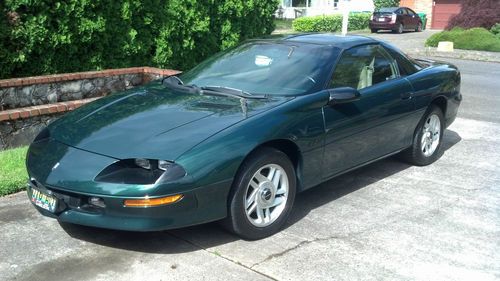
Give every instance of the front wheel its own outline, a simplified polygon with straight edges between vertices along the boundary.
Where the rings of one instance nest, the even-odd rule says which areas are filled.
[[[441,156],[441,147],[444,128],[444,118],[443,113],[439,107],[433,105],[428,111],[417,127],[412,146],[401,153],[402,158],[409,163],[419,166],[423,166],[428,165],[436,161]]]
[[[373,29],[372,27],[371,32],[372,33],[376,33],[379,31],[377,29]]]
[[[296,177],[295,170],[287,155],[280,151],[272,148],[264,147],[255,152],[246,159],[240,168],[235,178],[229,198],[228,207],[228,217],[222,222],[227,229],[245,239],[252,240],[264,238],[274,234],[280,230],[286,221],[292,208],[296,191]]]

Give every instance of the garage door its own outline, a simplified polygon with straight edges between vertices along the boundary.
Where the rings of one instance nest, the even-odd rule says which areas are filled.
[[[433,5],[432,28],[438,29],[442,29],[446,27],[451,17],[459,13],[460,13],[461,7],[459,0],[434,0]]]

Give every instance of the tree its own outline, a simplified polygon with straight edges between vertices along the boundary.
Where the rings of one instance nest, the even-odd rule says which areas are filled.
[[[373,3],[374,1],[375,10],[377,10],[381,8],[388,7],[398,7],[400,2],[400,0],[374,0]]]
[[[466,29],[476,27],[481,27],[489,29],[496,24],[500,22],[500,6],[498,0],[461,0],[462,8],[460,13],[451,18],[448,25],[445,29],[451,29],[455,27],[461,27]]]

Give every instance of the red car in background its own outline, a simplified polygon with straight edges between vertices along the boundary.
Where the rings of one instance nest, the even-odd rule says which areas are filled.
[[[379,30],[391,30],[396,33],[401,33],[406,30],[413,30],[418,32],[422,30],[422,22],[420,18],[412,9],[405,7],[391,7],[387,8],[382,8],[372,14],[369,24],[369,29],[370,27],[372,33],[375,33]]]

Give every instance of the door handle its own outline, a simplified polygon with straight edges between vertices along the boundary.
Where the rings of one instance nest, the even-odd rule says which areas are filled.
[[[400,96],[402,100],[410,99],[413,95],[413,93],[411,92],[404,92],[406,93],[401,93]]]

